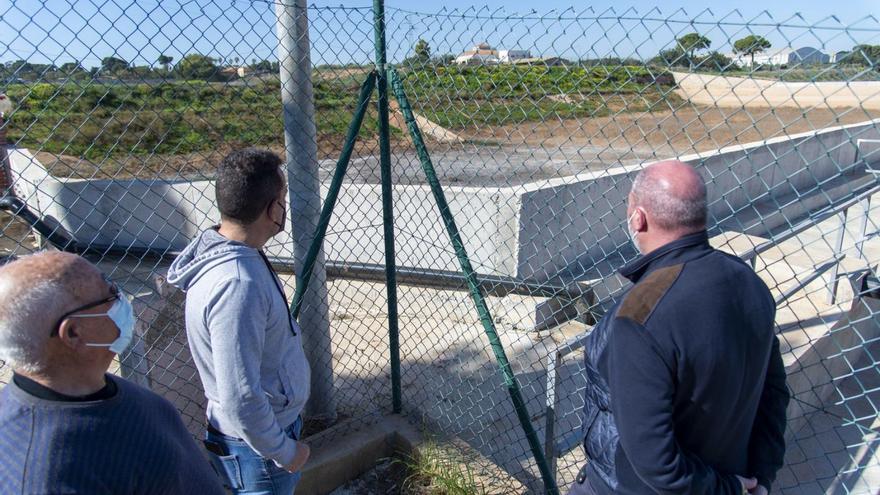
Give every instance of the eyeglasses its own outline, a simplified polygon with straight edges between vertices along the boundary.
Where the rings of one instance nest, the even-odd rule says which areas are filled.
[[[120,296],[120,292],[117,285],[105,276],[103,277],[110,289],[111,296],[100,300],[83,305],[65,313],[58,319],[51,332],[50,337],[58,336],[61,323],[66,319],[74,315],[75,313],[89,309],[118,300]]]

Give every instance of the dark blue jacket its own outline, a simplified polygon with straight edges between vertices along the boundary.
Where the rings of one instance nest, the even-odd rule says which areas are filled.
[[[44,399],[33,395],[12,380],[0,393],[0,493],[4,494],[177,495],[221,495],[225,493],[218,478],[202,451],[191,436],[173,405],[153,392],[118,377],[107,375],[107,380],[115,384],[116,392],[111,398],[75,402]]]
[[[789,396],[785,381],[785,372],[774,330],[775,304],[767,287],[744,261],[710,247],[705,231],[676,240],[625,266],[620,273],[635,284],[596,326],[587,343],[585,357],[588,383],[585,400],[584,445],[589,461],[586,474],[599,494],[739,494],[743,492],[735,475],[754,476],[768,489],[784,459],[785,414]]]

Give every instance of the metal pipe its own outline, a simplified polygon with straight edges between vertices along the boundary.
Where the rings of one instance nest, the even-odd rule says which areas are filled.
[[[30,210],[24,201],[14,196],[0,197],[0,209],[14,215],[25,222],[57,249],[82,255],[109,256],[131,256],[169,261],[178,256],[180,251],[148,247],[85,244],[71,238],[62,231],[52,227]],[[477,274],[478,284],[485,294],[502,297],[512,294],[535,297],[559,297],[574,299],[591,295],[591,289],[575,282],[568,285],[550,284],[506,276]],[[439,290],[468,291],[466,278],[459,272],[408,267],[397,267],[398,284]],[[380,283],[385,281],[385,265],[328,261],[325,266],[327,279],[355,280]],[[296,264],[293,258],[270,257],[273,268],[281,274],[296,274]]]
[[[277,0],[276,6],[279,66],[283,112],[289,204],[290,204],[294,258],[297,266],[303,267],[318,221],[321,205],[310,54],[306,0]],[[319,249],[311,276],[312,280],[302,298],[302,309],[298,322],[303,329],[302,342],[311,370],[311,393],[304,415],[333,421],[337,415],[334,394],[329,312],[323,249]],[[298,273],[298,281],[304,274]]]
[[[7,127],[4,113],[0,113],[0,193],[5,195],[12,194],[13,190],[12,177],[10,163],[7,150]],[[5,95],[0,94],[0,98],[5,98]]]
[[[592,293],[591,289],[575,282],[569,285],[552,285],[505,276],[476,274],[479,287],[488,295],[502,297],[512,294],[535,297],[560,297],[570,299],[575,299],[587,296]],[[397,267],[397,280],[400,285],[413,286],[441,290],[468,291],[466,276],[459,272],[408,267]],[[380,264],[335,262],[329,261],[326,265],[328,279],[348,279],[380,283],[385,281],[385,266]],[[294,267],[290,259],[270,257],[273,267],[280,273],[293,273]]]
[[[754,257],[759,255],[764,252],[810,228],[814,227],[819,223],[846,210],[866,198],[870,197],[880,191],[880,184],[874,184],[839,205],[830,205],[816,212],[810,214],[809,217],[789,229],[778,235],[773,236],[768,240],[743,253],[740,257],[745,261],[751,261]]]
[[[816,268],[811,274],[802,280],[798,280],[795,276],[796,284],[778,296],[775,301],[777,308],[790,297],[806,287],[809,284],[823,275],[828,270],[838,266],[845,256],[843,253],[837,253],[833,259]],[[836,269],[833,276],[837,279],[836,273]]]
[[[844,238],[846,233],[846,226],[849,208],[847,208],[838,214],[841,224],[835,244],[834,251],[834,255],[837,257],[842,255]],[[829,305],[833,305],[836,300],[836,294],[839,283],[838,273],[839,269],[839,264],[833,262],[831,274],[828,302]]]
[[[374,0],[373,6],[374,20],[374,33],[378,96],[378,116],[381,183],[383,215],[383,225],[385,256],[387,304],[391,376],[392,388],[392,408],[394,413],[400,413],[402,408],[399,339],[399,331],[394,230],[390,145],[390,132],[388,102],[388,86],[386,68],[386,42],[384,0]]]

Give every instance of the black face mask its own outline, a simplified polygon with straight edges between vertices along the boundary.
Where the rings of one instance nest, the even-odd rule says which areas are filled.
[[[267,208],[267,214],[269,214],[270,219],[272,218],[271,213],[271,208],[273,203],[277,203],[282,209],[282,217],[281,222],[277,222],[272,220],[274,224],[278,227],[278,232],[276,232],[276,235],[284,230],[286,222],[286,213],[287,213],[285,204],[279,201],[275,200],[275,201],[271,202]]]

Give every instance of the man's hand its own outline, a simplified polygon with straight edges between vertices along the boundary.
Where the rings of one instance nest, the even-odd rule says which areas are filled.
[[[743,489],[743,493],[752,493],[752,491],[758,487],[757,479],[753,478],[746,478],[736,475],[737,478],[741,484]]]
[[[749,493],[753,495],[768,495],[768,489],[766,488],[762,485],[757,485],[757,487],[751,490],[750,491]]]
[[[291,464],[285,468],[286,470],[292,473],[299,472],[309,459],[310,453],[310,448],[305,442],[297,442],[297,446],[295,456]]]

